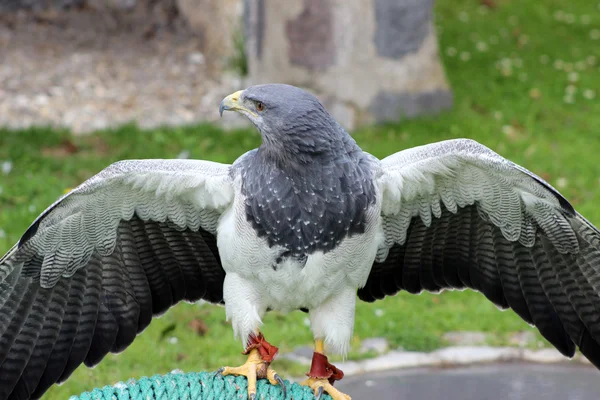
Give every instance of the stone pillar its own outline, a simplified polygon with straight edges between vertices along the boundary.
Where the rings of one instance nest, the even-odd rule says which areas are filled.
[[[235,52],[234,43],[234,37],[237,28],[241,30],[242,11],[243,3],[239,0],[176,0],[179,12],[193,31],[199,34],[202,39],[204,52],[207,57],[207,61],[220,69],[228,68],[228,63]]]
[[[433,0],[244,0],[244,16],[246,32],[246,48],[249,71],[249,80],[252,84],[272,82],[287,83],[311,89],[347,130],[375,122],[394,121],[427,113],[434,113],[452,106],[452,96],[439,58],[437,40],[433,23]]]

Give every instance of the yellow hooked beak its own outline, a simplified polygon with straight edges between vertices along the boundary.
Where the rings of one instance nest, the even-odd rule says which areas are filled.
[[[257,114],[250,110],[240,105],[239,102],[240,97],[243,90],[240,90],[224,98],[220,104],[219,109],[220,116],[222,117],[223,111],[231,110],[234,111],[243,111],[248,113],[256,117]]]

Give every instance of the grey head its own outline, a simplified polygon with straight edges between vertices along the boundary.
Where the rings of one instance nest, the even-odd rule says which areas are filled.
[[[263,150],[278,158],[293,158],[293,161],[309,161],[313,156],[324,155],[340,148],[351,147],[356,149],[355,143],[339,124],[335,121],[315,96],[306,91],[294,86],[283,84],[266,84],[253,86],[241,91],[236,92],[227,97],[221,102],[219,110],[221,114],[227,110],[237,111],[247,117],[257,128],[263,139]]]
[[[374,159],[363,151],[325,109],[315,96],[294,86],[279,84],[251,86],[245,90],[233,93],[221,102],[220,111],[233,110],[245,115],[257,128],[261,134],[263,142],[257,150],[248,153],[235,162],[231,173],[242,178],[242,192],[245,198],[246,217],[259,237],[265,237],[270,246],[278,246],[281,250],[280,257],[274,261],[273,268],[277,268],[284,259],[292,258],[302,263],[311,254],[316,251],[328,252],[337,247],[345,237],[363,233],[366,227],[369,207],[375,203],[375,191],[372,179]]]

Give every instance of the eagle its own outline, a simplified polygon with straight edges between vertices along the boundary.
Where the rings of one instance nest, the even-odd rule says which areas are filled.
[[[403,290],[412,293],[472,289],[480,292],[501,309],[512,309],[568,358],[578,349],[598,368],[600,364],[600,234],[555,188],[533,173],[470,139],[449,140],[404,150],[380,160],[362,150],[312,94],[294,86],[280,84],[254,85],[224,98],[218,111],[235,111],[247,117],[261,134],[261,146],[240,156],[232,165],[199,160],[128,160],[112,164],[59,199],[33,222],[18,242],[0,261],[0,400],[39,399],[52,384],[65,381],[81,363],[93,367],[109,352],[122,352],[153,319],[180,301],[203,301],[223,305],[236,337],[241,341],[247,360],[241,367],[222,367],[217,373],[247,376],[249,400],[256,397],[256,380],[266,378],[275,386],[283,381],[270,365],[279,350],[260,333],[263,316],[269,311],[307,311],[315,344],[312,364],[304,382],[319,397],[326,392],[335,400],[351,398],[332,386],[344,373],[329,362],[326,353],[346,354],[352,338],[356,300],[372,302]]]

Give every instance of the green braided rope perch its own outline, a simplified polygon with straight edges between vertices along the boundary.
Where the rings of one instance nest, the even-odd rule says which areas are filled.
[[[138,380],[131,379],[126,382],[120,382],[112,386],[94,389],[79,396],[71,396],[68,400],[227,400],[234,399],[247,400],[247,381],[245,377],[224,376],[217,374],[204,372],[200,373],[186,373],[174,372],[168,374],[142,378]],[[272,385],[265,379],[260,379],[257,383],[257,393],[256,400],[314,400],[314,395],[310,388],[286,381],[287,397],[283,398],[283,391],[279,385]],[[324,394],[320,399],[324,400],[331,400],[330,396]]]

